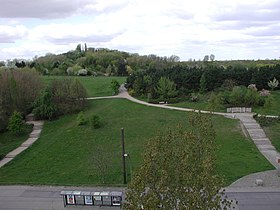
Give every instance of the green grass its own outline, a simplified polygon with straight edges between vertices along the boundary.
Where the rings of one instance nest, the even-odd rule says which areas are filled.
[[[121,157],[121,136],[120,129],[125,127],[125,137],[126,151],[130,156],[131,160],[128,163],[128,172],[131,165],[133,172],[138,167],[142,159],[141,155],[145,150],[144,146],[148,139],[169,127],[173,127],[179,123],[187,128],[190,113],[149,107],[133,103],[124,99],[109,99],[103,100],[92,101],[89,109],[85,113],[87,117],[93,114],[100,115],[102,122],[102,127],[99,129],[92,129],[89,125],[83,126],[77,126],[76,118],[77,114],[65,116],[57,120],[45,123],[40,139],[35,142],[32,147],[22,153],[5,166],[0,169],[0,184],[37,184],[80,185],[100,185],[101,183],[94,165],[93,157],[97,155],[100,157],[100,148],[104,149],[102,157],[110,162],[108,172],[105,178],[107,185],[122,185]],[[217,134],[217,141],[221,148],[217,150],[217,171],[226,177],[226,185],[245,175],[255,172],[271,169],[273,168],[258,151],[253,143],[244,137],[239,126],[238,121],[229,119],[219,116],[213,116],[214,124]]]
[[[280,114],[280,91],[274,91],[270,93],[273,95],[274,101],[273,106],[268,109],[263,108],[265,107],[261,107],[253,108],[253,112],[255,112],[259,114],[270,115],[274,115],[279,116]]]
[[[11,132],[8,131],[3,133],[0,133],[0,159],[4,158],[6,154],[15,149],[19,146],[26,140],[27,140],[29,135],[32,130],[32,126],[30,125],[26,125],[24,129],[24,133],[21,135],[16,135]]]
[[[210,110],[208,102],[203,101],[199,102],[194,102],[187,101],[183,102],[180,102],[175,104],[171,104],[170,106],[186,108],[189,108],[199,110],[213,111],[213,110],[211,110]],[[215,111],[218,112],[226,112],[226,108],[221,106],[215,109],[214,110]]]
[[[263,127],[265,131],[265,132],[272,143],[278,152],[280,152],[280,138],[279,134],[280,128],[280,123],[274,123],[274,124],[267,126]]]
[[[71,76],[70,78],[76,78],[83,84],[87,91],[89,97],[107,96],[111,96],[113,94],[112,90],[110,86],[113,79],[117,80],[120,84],[124,84],[126,80],[126,77],[95,77],[89,76],[85,77],[79,76],[81,77],[75,76]],[[42,76],[44,83],[47,84],[51,83],[52,80],[57,79],[68,78],[67,76]]]

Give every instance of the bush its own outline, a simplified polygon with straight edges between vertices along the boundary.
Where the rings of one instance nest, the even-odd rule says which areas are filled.
[[[57,110],[55,105],[53,101],[51,90],[48,87],[34,103],[34,107],[33,111],[32,111],[36,119],[40,119],[45,120],[45,119],[50,120],[56,117],[57,113]]]
[[[245,93],[244,101],[246,106],[254,106],[259,105],[260,97],[260,96],[256,89],[253,89],[253,87],[249,89],[247,89],[246,95]]]
[[[90,118],[90,122],[92,127],[96,129],[100,128],[101,127],[101,123],[100,118],[98,115],[92,115]]]
[[[24,123],[23,118],[20,112],[14,111],[12,115],[9,119],[8,125],[7,129],[12,132],[18,135],[22,134],[24,130]]]
[[[80,127],[80,125],[84,125],[87,124],[87,120],[85,116],[83,111],[79,112],[79,113],[77,117],[77,123]]]
[[[113,91],[113,95],[115,95],[119,93],[120,84],[119,83],[117,80],[113,79],[111,82],[111,88]]]
[[[276,123],[280,123],[280,118],[278,117],[279,118],[274,118],[262,116],[258,116],[257,113],[255,116],[254,114],[254,119],[262,126],[270,126]]]
[[[245,96],[247,92],[247,88],[243,86],[235,86],[231,92],[230,95],[229,101],[231,105],[236,106],[243,106],[245,101]]]

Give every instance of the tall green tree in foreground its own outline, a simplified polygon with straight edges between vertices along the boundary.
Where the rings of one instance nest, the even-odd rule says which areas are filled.
[[[167,134],[158,135],[149,141],[144,156],[143,164],[134,176],[132,181],[128,187],[127,196],[127,201],[124,205],[124,209],[128,210],[147,209],[164,209],[168,210],[191,209],[222,209],[231,205],[231,201],[226,200],[224,192],[220,190],[222,186],[222,179],[214,173],[215,151],[217,148],[215,141],[215,134],[210,118],[200,114],[191,116],[190,122],[191,128],[188,132],[179,126],[176,130],[169,130]]]

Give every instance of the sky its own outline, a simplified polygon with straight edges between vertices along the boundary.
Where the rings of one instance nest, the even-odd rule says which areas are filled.
[[[256,59],[280,59],[280,0],[153,0],[17,0],[0,0],[0,60],[4,60],[16,58],[32,59],[36,56],[42,56],[48,53],[58,54],[75,49],[78,44],[87,43],[87,47],[116,49],[142,55],[155,54],[159,56],[167,56],[176,55],[180,57],[181,61],[192,59],[203,59],[205,55],[215,54],[215,60]]]

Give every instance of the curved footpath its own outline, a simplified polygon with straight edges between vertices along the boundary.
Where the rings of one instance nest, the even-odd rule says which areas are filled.
[[[213,112],[186,108],[174,107],[158,104],[151,104],[137,99],[129,95],[123,84],[120,88],[120,92],[117,96],[99,97],[87,98],[97,100],[97,99],[116,98],[124,98],[136,103],[148,106],[174,110],[193,112],[198,112],[202,113],[219,115],[224,116],[230,118],[234,118],[239,119],[254,143],[259,150],[262,154],[277,170],[266,171],[249,175],[242,178],[230,185],[228,189],[241,187],[251,189],[255,187],[261,186],[271,188],[280,187],[280,178],[278,175],[278,170],[280,170],[280,164],[276,162],[279,157],[280,159],[280,153],[276,151],[275,147],[273,146],[263,130],[253,117],[254,113],[231,113]],[[274,115],[269,117],[275,117]],[[257,179],[259,183],[257,185]]]
[[[278,171],[280,171],[280,165],[277,161],[280,155],[267,137],[265,133],[261,127],[256,121],[253,117],[253,113],[228,113],[214,112],[199,110],[184,108],[176,107],[172,107],[164,105],[156,104],[150,104],[146,102],[136,99],[129,95],[123,84],[120,88],[120,92],[117,96],[93,97],[87,99],[92,100],[112,98],[124,98],[136,103],[142,104],[148,106],[174,110],[212,114],[224,116],[230,118],[235,118],[239,119],[248,133],[254,143],[259,150],[266,158],[277,170],[273,170],[259,173],[252,174],[244,177],[238,180],[228,187],[228,189],[242,187],[249,187],[250,188],[260,186],[272,188],[276,187],[280,187],[280,179],[278,175]],[[6,157],[0,161],[0,168],[4,165],[9,162],[17,155],[26,149],[30,146],[39,138],[43,125],[43,121],[34,121],[32,118],[26,121],[29,124],[33,124],[33,130],[30,135],[28,139],[19,147],[6,155]],[[258,180],[258,184],[256,183]]]
[[[0,162],[0,168],[12,160],[13,160],[13,158],[25,150],[29,147],[39,138],[43,125],[44,122],[42,121],[34,121],[33,117],[32,115],[28,115],[26,120],[26,124],[31,124],[33,125],[33,129],[29,136],[30,137],[17,148],[12,151],[5,156]]]

